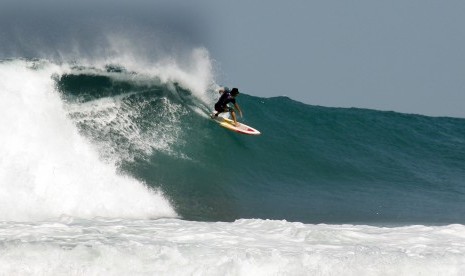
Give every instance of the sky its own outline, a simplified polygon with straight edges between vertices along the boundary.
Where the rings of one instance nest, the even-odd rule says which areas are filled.
[[[24,40],[38,33],[31,26],[42,25],[41,30],[49,30],[40,34],[38,41],[54,41],[55,45],[69,43],[98,44],[99,33],[93,26],[94,22],[104,23],[137,37],[141,25],[146,32],[140,32],[141,36],[146,36],[147,31],[162,35],[167,43],[164,47],[169,48],[174,44],[183,44],[187,47],[206,47],[215,65],[217,83],[230,87],[237,87],[246,94],[263,97],[285,96],[308,104],[332,107],[354,107],[438,116],[465,117],[465,15],[465,1],[398,0],[386,1],[361,0],[347,1],[323,0],[319,1],[303,0],[280,1],[276,0],[202,0],[192,1],[170,0],[124,0],[73,1],[69,0],[15,1],[4,0],[2,6],[4,13],[0,18],[0,52],[20,47],[9,42],[8,37]],[[23,52],[34,51],[25,45],[34,45],[38,43],[22,43]],[[165,39],[171,33],[181,40]],[[88,34],[93,32],[95,36],[90,38]],[[60,33],[59,28],[67,30]]]
[[[408,1],[244,1],[240,0],[215,5],[208,30],[216,40],[208,45],[212,56],[218,60],[224,73],[225,82],[239,87],[251,94],[267,97],[285,95],[308,104],[336,107],[355,107],[439,116],[465,117],[465,1]]]

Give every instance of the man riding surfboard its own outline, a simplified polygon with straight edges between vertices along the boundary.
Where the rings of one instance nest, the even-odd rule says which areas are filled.
[[[219,92],[221,95],[218,101],[215,105],[215,114],[211,116],[213,117],[211,118],[216,117],[221,113],[226,112],[230,112],[232,118],[234,122],[234,125],[237,126],[237,121],[234,109],[228,106],[229,103],[233,103],[233,104],[235,108],[239,113],[242,118],[242,112],[240,108],[235,99],[239,93],[239,92],[238,88],[233,88],[230,92],[229,89],[225,87],[220,89]]]

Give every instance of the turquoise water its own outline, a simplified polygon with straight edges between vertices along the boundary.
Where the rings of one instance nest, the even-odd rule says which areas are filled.
[[[216,98],[215,91],[210,94],[210,102],[202,102],[189,90],[176,83],[168,84],[129,79],[124,69],[108,66],[106,74],[71,73],[62,76],[55,81],[63,97],[71,107],[69,114],[84,135],[98,144],[104,144],[103,155],[117,160],[120,170],[153,187],[160,188],[183,219],[206,221],[232,221],[239,218],[281,219],[311,223],[402,224],[436,224],[465,223],[465,120],[456,118],[439,118],[353,108],[335,108],[307,105],[285,97],[261,98],[242,93],[237,99],[244,112],[243,122],[258,129],[263,134],[255,137],[240,135],[221,128],[206,116]],[[93,104],[100,107],[90,111],[83,107]],[[109,119],[108,114],[113,112],[118,119]],[[100,103],[106,101],[114,103],[109,107]],[[130,132],[137,132],[138,138],[133,138]],[[141,143],[151,144],[147,148],[141,147]]]

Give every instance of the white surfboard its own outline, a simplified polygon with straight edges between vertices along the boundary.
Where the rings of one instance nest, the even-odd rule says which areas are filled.
[[[217,122],[223,127],[229,130],[234,131],[238,133],[252,135],[260,135],[261,133],[257,130],[249,126],[242,123],[237,122],[237,126],[234,126],[233,122],[234,121],[229,119],[220,116],[216,117],[212,117],[212,119],[213,119]]]

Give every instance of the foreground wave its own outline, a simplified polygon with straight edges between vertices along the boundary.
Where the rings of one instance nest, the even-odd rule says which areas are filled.
[[[172,219],[152,220],[113,220],[95,219],[90,221],[64,217],[58,221],[15,224],[4,222],[0,224],[0,231],[3,242],[0,258],[2,273],[11,275],[38,274],[58,275],[65,274],[86,275],[113,274],[124,275],[130,274],[183,275],[201,274],[206,275],[344,275],[458,275],[465,269],[465,227],[461,225],[435,227],[413,226],[390,228],[381,228],[369,226],[339,225],[308,225],[283,221],[255,220],[239,220],[232,223],[216,222],[192,222]]]

